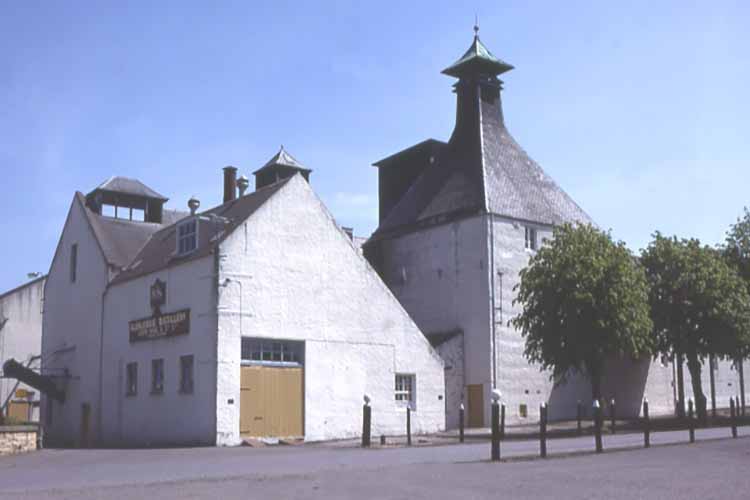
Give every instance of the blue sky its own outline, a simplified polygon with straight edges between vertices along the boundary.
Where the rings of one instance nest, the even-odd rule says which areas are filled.
[[[221,167],[232,163],[248,176],[276,152],[280,144],[313,171],[311,183],[340,222],[368,235],[377,225],[377,177],[372,162],[429,137],[447,140],[454,124],[455,106],[451,79],[439,73],[470,45],[475,12],[479,14],[481,38],[494,54],[517,67],[505,77],[504,106],[507,126],[532,157],[602,226],[637,250],[647,244],[654,229],[717,244],[750,199],[748,185],[749,47],[750,3],[739,1],[528,2],[524,1],[426,2],[181,2],[1,2],[0,15],[0,148],[2,232],[0,291],[23,283],[27,272],[47,270],[75,190],[87,192],[111,175],[134,176],[170,198],[168,207],[183,208],[192,193],[207,207],[221,202]]]

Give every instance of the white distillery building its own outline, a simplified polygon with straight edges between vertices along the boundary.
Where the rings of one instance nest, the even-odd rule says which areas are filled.
[[[455,128],[448,142],[429,139],[377,162],[379,180],[379,227],[364,246],[365,255],[444,359],[446,366],[447,427],[457,427],[459,404],[466,404],[468,425],[475,428],[490,425],[491,391],[498,388],[506,405],[508,423],[537,421],[540,402],[550,404],[550,419],[574,418],[579,399],[587,411],[591,405],[590,383],[581,376],[571,376],[566,384],[557,383],[524,358],[524,338],[507,322],[521,311],[513,301],[519,274],[545,239],[551,238],[554,226],[564,223],[593,223],[590,217],[528,155],[506,129],[501,100],[502,81],[498,77],[514,68],[491,54],[476,35],[466,54],[442,72],[458,80],[453,86],[457,103]],[[647,360],[610,362],[602,386],[603,397],[618,401],[618,413],[624,417],[638,416],[644,396],[649,398],[653,414],[674,412],[675,405],[674,365]],[[735,394],[731,381],[721,380],[716,387],[721,406],[727,406],[729,395]],[[720,373],[737,383],[737,376],[729,369],[730,363],[721,363]]]
[[[0,414],[14,422],[38,421],[39,416],[40,394],[38,390],[3,374],[2,367],[5,361],[12,359],[33,370],[38,370],[41,365],[41,357],[43,297],[45,277],[41,276],[0,295]]]
[[[373,433],[402,434],[405,429],[405,407],[411,405],[413,432],[428,433],[445,428],[444,367],[441,359],[347,234],[341,229],[308,184],[310,173],[283,149],[256,173],[256,190],[246,195],[247,179],[239,178],[240,196],[236,192],[236,169],[228,166],[224,172],[224,204],[206,211],[198,211],[199,200],[189,200],[193,214],[165,211],[165,198],[136,180],[112,178],[86,196],[76,193],[47,279],[43,337],[44,373],[53,376],[65,394],[64,402],[45,397],[42,410],[47,439],[67,444],[140,446],[166,444],[237,445],[246,436],[291,437],[318,440],[359,436],[364,395],[371,397]]]

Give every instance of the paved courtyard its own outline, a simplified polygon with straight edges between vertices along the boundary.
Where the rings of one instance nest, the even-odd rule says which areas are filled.
[[[0,498],[97,498],[129,499],[156,498],[323,498],[330,499],[371,498],[447,499],[492,498],[656,498],[663,499],[750,498],[750,427],[740,428],[740,439],[729,439],[729,428],[697,430],[698,444],[687,445],[687,431],[652,434],[652,449],[642,450],[642,434],[604,436],[604,448],[617,449],[600,455],[588,454],[594,444],[591,437],[550,440],[548,447],[551,458],[529,460],[539,452],[537,441],[519,441],[502,443],[503,463],[488,463],[489,443],[367,450],[318,445],[259,448],[210,448],[134,450],[51,450],[11,457],[0,457]]]

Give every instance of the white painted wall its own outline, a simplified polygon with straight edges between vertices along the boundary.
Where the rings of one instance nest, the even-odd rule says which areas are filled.
[[[459,329],[464,332],[464,384],[484,384],[486,402],[490,401],[491,381],[491,346],[487,245],[488,233],[485,217],[478,216],[438,226],[434,226],[380,242],[383,259],[381,273],[386,284],[425,334],[446,332]],[[458,401],[449,401],[446,409],[448,422],[458,422],[458,408],[464,395],[460,394]],[[485,423],[489,424],[489,403],[486,403]]]
[[[396,403],[394,395],[395,373],[416,373],[417,399],[411,427],[415,433],[435,432],[443,428],[445,419],[443,363],[417,327],[344,232],[340,229],[310,187],[300,176],[296,176],[260,208],[250,219],[223,242],[220,252],[219,284],[231,279],[219,292],[219,369],[217,393],[217,443],[236,444],[239,440],[239,405],[226,405],[228,399],[240,400],[241,336],[300,340],[305,342],[304,391],[304,428],[306,441],[358,436],[361,432],[362,398],[366,392],[372,399],[372,435],[405,433],[405,410]]]
[[[4,362],[12,358],[26,366],[29,360],[41,354],[42,316],[44,285],[43,277],[0,296],[0,372]],[[16,379],[0,378],[0,405],[3,404],[16,386]],[[35,392],[33,401],[39,402],[40,395],[38,390],[21,383],[17,387]],[[38,407],[32,410],[31,420],[38,421],[39,416]],[[33,369],[38,369],[41,364],[38,360],[29,366]],[[2,327],[3,320],[7,320]]]
[[[206,444],[215,444],[216,399],[216,314],[214,256],[208,256],[169,268],[110,287],[105,296],[105,347],[103,353],[103,442],[108,445],[135,446]],[[156,279],[165,281],[167,289],[167,303],[161,308],[164,313],[190,308],[190,332],[185,335],[134,342],[129,341],[128,323],[152,315],[149,296],[150,288]],[[179,392],[180,372],[180,358],[184,355],[194,355],[194,393],[184,394]],[[159,394],[151,394],[152,359],[164,359],[164,391]],[[135,396],[126,396],[126,363],[138,362],[138,390]]]
[[[59,387],[66,392],[66,403],[53,402],[52,420],[48,423],[46,407],[50,400],[42,398],[42,420],[45,424],[46,438],[70,445],[77,445],[80,432],[82,404],[88,402],[91,406],[90,435],[93,442],[98,434],[97,417],[98,408],[101,311],[101,295],[109,279],[109,270],[93,233],[86,220],[83,205],[74,197],[46,282],[42,341],[42,373],[58,376]],[[75,283],[70,282],[70,258],[71,246],[78,243],[78,259],[77,279]]]

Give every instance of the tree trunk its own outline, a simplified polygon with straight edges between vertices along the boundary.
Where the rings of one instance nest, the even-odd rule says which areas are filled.
[[[710,355],[709,358],[710,387],[711,401],[712,418],[716,418],[716,401],[715,378],[715,373],[714,366],[716,362],[714,355]]]
[[[676,412],[678,417],[681,418],[685,416],[685,393],[684,386],[683,363],[683,357],[681,352],[677,352],[676,358],[677,372],[677,391]]]
[[[745,415],[745,396],[744,379],[743,358],[744,357],[740,356],[737,363],[738,370],[739,374],[740,394],[741,415],[744,417]]]
[[[590,361],[586,363],[586,369],[590,378],[592,394],[592,402],[594,401],[601,400],[601,390],[602,368],[600,364],[595,361]]]
[[[706,405],[706,398],[702,390],[701,369],[701,364],[696,353],[694,352],[690,352],[686,354],[688,368],[690,373],[697,415],[699,419],[705,422],[707,418]]]

